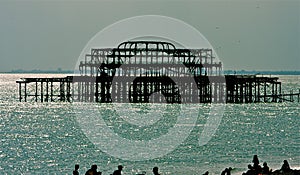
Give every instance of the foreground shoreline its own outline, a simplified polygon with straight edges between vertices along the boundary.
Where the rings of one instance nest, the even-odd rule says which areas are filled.
[[[223,175],[239,174],[242,175],[300,175],[300,170],[291,168],[287,160],[284,160],[282,165],[280,169],[273,170],[268,167],[267,162],[263,162],[263,166],[264,167],[260,166],[259,161],[257,155],[254,155],[252,161],[253,165],[249,164],[248,166],[248,170],[241,172],[234,172],[235,168],[233,168],[229,167],[224,169],[220,174]],[[97,165],[93,164],[90,169],[86,171],[85,175],[102,175],[102,171],[97,171]],[[162,175],[166,173],[159,173],[159,168],[155,166],[150,174],[152,174],[152,171],[154,175]],[[75,175],[79,175],[79,164],[76,164],[74,170],[72,174]],[[118,170],[117,170],[120,173],[116,175],[122,174],[123,167],[122,165],[118,165]],[[210,175],[210,169],[203,174],[200,172],[196,174],[198,175]],[[141,171],[143,172],[134,175],[144,175],[149,174],[145,171]],[[115,172],[114,173],[109,175],[115,175],[116,170]],[[188,175],[188,172],[183,173]],[[167,173],[165,174],[169,174],[171,173]],[[216,173],[214,174],[218,174],[220,173]],[[125,174],[127,174],[126,171]],[[174,174],[177,175],[179,174]]]

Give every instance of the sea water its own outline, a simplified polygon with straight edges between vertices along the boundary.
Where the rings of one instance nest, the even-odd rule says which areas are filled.
[[[150,115],[149,120],[154,120],[151,126],[159,121],[159,126],[152,128],[140,129],[129,124],[125,125],[119,120],[118,111],[127,112],[123,104],[102,104],[58,102],[52,103],[18,102],[18,87],[15,81],[23,77],[63,77],[67,75],[47,74],[43,75],[25,74],[0,74],[0,174],[72,174],[75,163],[80,165],[79,173],[83,174],[93,164],[98,164],[98,171],[102,171],[104,175],[110,175],[120,163],[124,166],[123,174],[133,175],[144,171],[150,174],[153,167],[158,166],[161,174],[184,175],[200,175],[208,171],[212,174],[219,174],[227,167],[233,167],[232,174],[240,174],[247,169],[247,165],[252,163],[252,156],[257,154],[262,164],[265,160],[272,169],[280,168],[284,160],[288,160],[292,168],[300,168],[300,102],[237,104],[225,104],[222,117],[219,125],[206,144],[200,145],[199,138],[209,116],[213,104],[200,104],[190,110],[199,110],[196,122],[188,136],[169,152],[146,160],[123,160],[121,154],[127,155],[127,151],[118,153],[116,149],[115,155],[98,146],[87,132],[94,126],[89,123],[83,124],[86,119],[94,120],[84,109],[99,112],[111,128],[122,137],[133,140],[147,140],[149,145],[160,144],[151,142],[153,138],[158,138],[168,132],[176,122],[178,106],[159,104],[155,106],[155,114],[163,114],[163,118],[158,118],[154,115]],[[279,76],[284,91],[288,93],[290,89],[298,90],[300,86],[299,76]],[[133,108],[138,109],[141,114],[153,106],[145,104],[139,104]],[[109,140],[103,145],[114,147]],[[122,119],[130,121],[130,115]],[[169,145],[161,145],[162,150]],[[180,127],[191,127],[186,124]],[[124,147],[129,151],[134,149]],[[173,138],[179,137],[174,133]],[[148,153],[154,155],[154,151]],[[137,155],[140,150],[136,149]],[[158,146],[157,151],[161,151]]]

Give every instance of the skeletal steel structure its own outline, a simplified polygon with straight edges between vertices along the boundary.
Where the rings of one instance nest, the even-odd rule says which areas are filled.
[[[79,67],[80,76],[70,76],[59,78],[24,78],[16,82],[19,84],[19,101],[39,101],[43,102],[60,101],[70,101],[92,102],[109,103],[113,102],[126,103],[158,103],[162,102],[171,103],[211,103],[215,102],[224,103],[280,102],[285,101],[294,101],[293,96],[299,97],[299,93],[282,94],[281,89],[281,82],[278,81],[278,77],[267,77],[252,75],[222,75],[222,63],[216,60],[212,49],[181,49],[177,48],[172,44],[167,42],[153,41],[129,41],[121,43],[117,48],[103,48],[91,49],[90,53],[85,55],[84,60],[80,62]]]

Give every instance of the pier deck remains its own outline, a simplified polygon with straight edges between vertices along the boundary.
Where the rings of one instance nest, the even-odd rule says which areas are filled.
[[[299,101],[300,91],[296,93],[283,94],[281,84],[278,80],[278,77],[271,77],[252,75],[222,75],[222,63],[217,61],[213,54],[212,49],[178,49],[172,44],[167,42],[147,41],[130,41],[122,43],[116,48],[92,49],[90,53],[86,54],[84,60],[80,62],[78,72],[74,76],[70,76],[58,78],[22,78],[17,81],[19,88],[19,101],[51,102],[60,101],[96,102],[105,103],[117,102],[122,103],[158,103],[162,102],[173,103],[243,103],[266,102]]]

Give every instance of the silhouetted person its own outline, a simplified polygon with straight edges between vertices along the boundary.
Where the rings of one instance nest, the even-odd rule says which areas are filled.
[[[118,166],[118,170],[115,170],[113,173],[113,175],[121,175],[121,170],[122,172],[123,167],[124,166],[120,165]]]
[[[227,175],[231,175],[231,172],[232,168],[230,166],[227,170]]]
[[[226,167],[225,170],[224,169],[221,173],[221,175],[226,175],[226,174],[228,170]]]
[[[281,168],[282,171],[289,171],[290,169],[290,168],[289,164],[287,160],[284,160],[284,163]]]
[[[78,168],[79,170],[79,165],[77,163],[75,166],[75,170],[73,171],[73,175],[79,175]]]
[[[254,167],[254,169],[256,165],[257,167],[259,164],[258,156],[256,155],[254,155],[253,158],[252,163],[253,161]]]
[[[255,172],[251,164],[248,165],[248,171],[244,174],[249,175],[254,175],[255,173]]]
[[[266,162],[263,163],[262,174],[269,174],[270,172],[270,170]]]
[[[207,171],[202,175],[208,175],[210,173]]]
[[[255,174],[260,174],[262,170],[261,166],[259,164],[258,156],[256,155],[255,154],[252,161],[254,165],[253,164],[253,169],[255,172]]]
[[[90,169],[84,174],[87,175],[101,175],[102,173],[101,172],[97,172],[97,165],[93,165],[92,164],[91,169]]]
[[[154,167],[153,170],[153,174],[156,175],[160,175],[158,172],[158,167]]]

